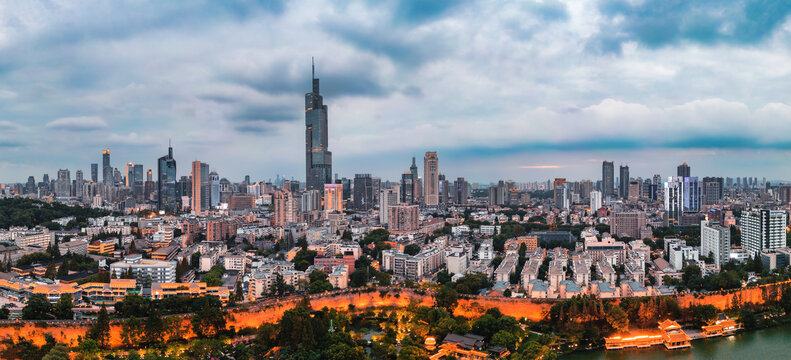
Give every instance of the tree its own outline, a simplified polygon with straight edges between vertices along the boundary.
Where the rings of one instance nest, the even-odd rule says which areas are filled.
[[[128,319],[122,324],[121,338],[124,345],[131,347],[137,347],[139,344],[143,335],[143,324],[140,320],[133,316]]]
[[[97,319],[92,326],[87,334],[89,338],[95,341],[102,348],[106,348],[109,342],[110,332],[110,326],[109,317],[105,306],[102,306],[98,315]]]
[[[754,312],[747,309],[742,309],[740,312],[740,321],[745,329],[746,330],[751,330],[756,328],[757,324],[757,318]]]
[[[787,314],[791,314],[791,287],[786,287],[783,291],[781,296],[780,305],[786,312]]]
[[[72,311],[73,303],[73,297],[69,294],[62,294],[60,298],[54,306],[54,315],[59,319],[73,319],[73,309]]]
[[[712,322],[717,319],[718,310],[715,306],[711,305],[698,305],[691,308],[695,321],[700,325],[706,325]]]
[[[514,351],[516,347],[516,344],[518,340],[514,335],[507,331],[501,330],[496,333],[496,334],[492,336],[491,341],[490,340],[491,345],[500,346],[506,348],[510,351]]]
[[[202,308],[192,316],[191,323],[193,330],[198,337],[203,338],[212,338],[217,336],[226,329],[227,314],[218,306],[207,306]]]
[[[451,282],[452,281],[452,277],[448,271],[446,270],[441,270],[437,275],[437,280],[439,284],[443,285]]]
[[[65,347],[61,345],[57,345],[50,350],[41,360],[69,360],[68,352]]]
[[[421,249],[420,245],[416,244],[408,244],[410,245],[406,245],[404,249],[404,253],[413,256],[418,254],[421,250]]]
[[[51,279],[55,279],[55,277],[57,273],[56,267],[54,261],[51,261],[48,265],[46,271],[44,275],[44,277]]]
[[[143,337],[143,341],[148,344],[155,344],[159,342],[164,341],[165,326],[165,322],[161,316],[159,310],[154,310],[151,314],[147,319],[145,323]],[[180,322],[180,318],[174,317],[172,319]]]
[[[78,351],[84,359],[94,359],[99,352],[100,348],[98,343],[92,339],[88,338],[81,341],[78,346]]]
[[[52,318],[52,306],[43,293],[31,295],[22,311],[22,319],[27,320],[43,320]]]
[[[68,259],[64,259],[62,264],[61,265],[58,269],[56,276],[58,278],[62,278],[63,276],[67,276],[69,272],[69,267],[70,265]]]
[[[435,306],[446,309],[450,312],[454,309],[457,303],[458,299],[458,294],[456,290],[451,287],[447,285],[442,285],[435,295]]]
[[[618,305],[614,305],[606,312],[606,320],[609,325],[617,332],[622,332],[627,330],[629,325],[629,320],[627,315]]]

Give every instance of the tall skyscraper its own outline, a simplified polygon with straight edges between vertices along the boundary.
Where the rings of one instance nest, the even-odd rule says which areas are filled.
[[[418,173],[418,169],[416,165],[415,157],[412,157],[412,163],[410,167],[410,170],[412,182],[411,181],[412,187],[411,193],[412,195],[412,203],[417,203],[420,201],[421,193],[421,186],[419,177]]]
[[[103,183],[107,186],[114,184],[114,174],[113,169],[110,162],[110,148],[102,151],[103,178]]]
[[[332,155],[328,148],[328,129],[327,106],[323,104],[323,98],[320,94],[319,87],[319,79],[315,78],[315,67],[313,67],[312,76],[312,92],[306,94],[305,101],[306,141],[306,188],[309,190],[323,190],[323,185],[332,183]]]
[[[621,165],[619,171],[620,169],[619,180],[619,185],[618,189],[620,198],[627,199],[628,197],[628,188],[630,177],[629,171],[629,167],[625,165]]]
[[[353,196],[355,210],[366,211],[374,208],[374,197],[373,182],[370,174],[355,174]]]
[[[388,219],[389,207],[399,204],[399,192],[400,188],[397,186],[391,187],[393,188],[382,189],[379,198],[379,208],[380,224],[388,224]]]
[[[690,177],[691,172],[690,169],[689,165],[685,162],[677,167],[677,176],[680,177]]]
[[[157,196],[157,200],[158,210],[163,211],[173,211],[177,209],[178,197],[178,193],[176,188],[177,174],[176,162],[173,156],[172,148],[169,144],[168,154],[159,158],[158,161]]]
[[[615,195],[614,186],[614,163],[610,161],[603,161],[602,166],[602,186],[601,190],[604,198]]]
[[[219,178],[218,174],[214,171],[209,173],[210,189],[210,206],[213,208],[219,206],[220,202],[220,187]]]
[[[425,204],[428,206],[439,206],[439,184],[438,157],[436,152],[426,152],[424,158],[424,194]]]
[[[83,186],[85,182],[84,179],[83,171],[81,170],[77,170],[75,174],[75,181],[74,186],[73,193],[76,198],[81,198],[82,196],[83,190]]]
[[[98,164],[96,163],[92,163],[91,166],[91,181],[95,183],[99,182],[98,181]]]
[[[602,207],[602,193],[599,191],[591,191],[590,194],[590,207],[591,213],[593,213]]]
[[[680,225],[682,217],[685,212],[697,212],[701,211],[702,197],[701,185],[696,177],[679,177],[678,176],[668,178],[664,185],[664,197],[665,209],[667,217],[668,225]]]
[[[192,211],[199,216],[203,214],[203,211],[208,209],[209,205],[210,190],[209,175],[209,165],[198,161],[193,161],[192,166],[192,194],[191,198],[192,206]]]
[[[760,255],[761,250],[768,249],[773,249],[785,246],[786,240],[786,234],[785,230],[787,221],[787,215],[786,211],[780,210],[755,210],[742,212],[741,219],[742,232],[741,235],[741,245],[751,256],[755,257]]]
[[[130,187],[130,188],[133,186],[135,174],[134,175],[134,170],[135,164],[131,162],[126,163],[126,164],[124,176],[125,176],[125,186]]]
[[[275,212],[274,217],[274,226],[284,227],[286,224],[297,221],[297,204],[290,191],[284,190],[276,190],[273,195],[273,203]]]

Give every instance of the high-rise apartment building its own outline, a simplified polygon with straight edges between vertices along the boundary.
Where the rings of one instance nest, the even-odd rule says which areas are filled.
[[[324,211],[331,212],[335,211],[343,213],[343,184],[324,184]]]
[[[435,206],[439,205],[439,180],[438,157],[436,152],[426,152],[424,158],[424,194],[425,204],[428,206]]]
[[[590,209],[592,213],[596,211],[602,207],[602,193],[599,191],[591,191],[590,194]]]
[[[328,148],[328,127],[327,106],[323,104],[323,98],[320,94],[319,83],[319,79],[315,78],[315,67],[313,67],[312,76],[312,91],[305,95],[306,150],[306,188],[309,190],[322,190],[324,184],[332,184],[332,155]]]
[[[71,184],[70,171],[67,169],[60,169],[57,173],[57,180],[55,184],[55,195],[62,198],[71,196]]]
[[[410,205],[402,204],[388,207],[388,228],[394,232],[409,232],[416,231],[419,227],[418,219],[419,207],[418,205]]]
[[[178,207],[179,193],[176,186],[177,178],[177,165],[173,155],[172,147],[169,145],[168,150],[168,154],[158,159],[157,198],[158,211],[175,211]]]
[[[758,256],[763,249],[774,249],[784,247],[786,243],[786,237],[787,215],[786,211],[780,210],[755,210],[753,211],[743,211],[741,217],[741,227],[742,225],[741,240],[742,248],[753,257]]]
[[[289,190],[276,190],[273,194],[274,215],[273,224],[276,226],[283,227],[289,223],[296,222],[298,218],[297,213],[298,211],[296,201]]]
[[[399,204],[399,192],[400,188],[398,186],[386,189],[382,189],[379,198],[379,208],[380,224],[387,224],[389,219],[388,216],[389,210],[388,212],[389,207],[395,205]]]
[[[602,166],[602,186],[601,190],[604,198],[615,195],[614,184],[614,163],[610,161],[603,161]]]
[[[731,243],[730,238],[730,228],[721,226],[718,222],[703,220],[701,223],[701,249],[700,256],[711,257],[714,263],[720,266],[726,264],[729,260]]]
[[[623,199],[628,199],[628,189],[630,178],[629,167],[625,165],[621,165],[619,169],[620,170],[619,175],[619,185],[618,189],[619,193],[619,197]]]
[[[642,196],[642,188],[641,190],[642,182],[639,180],[629,180],[628,183],[627,194],[627,198],[629,202],[637,202]]]
[[[103,182],[106,186],[113,185],[114,181],[114,174],[113,169],[110,162],[110,150],[109,148],[102,151],[103,176]]]

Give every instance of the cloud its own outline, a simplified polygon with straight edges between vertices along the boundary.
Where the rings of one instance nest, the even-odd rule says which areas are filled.
[[[776,30],[788,17],[791,12],[791,2],[779,0],[765,1],[760,0],[722,1],[688,1],[680,0],[652,1],[604,0],[599,3],[599,10],[606,20],[599,33],[591,39],[588,47],[605,52],[620,52],[620,46],[629,41],[635,41],[650,48],[656,48],[684,42],[712,45],[717,43],[754,44],[765,39]]]
[[[12,91],[8,90],[0,90],[0,100],[7,99],[13,99],[17,98],[18,94]]]
[[[81,117],[69,117],[59,118],[46,124],[46,127],[50,129],[72,131],[91,131],[105,129],[109,127],[105,121],[99,117],[93,116],[83,116]]]

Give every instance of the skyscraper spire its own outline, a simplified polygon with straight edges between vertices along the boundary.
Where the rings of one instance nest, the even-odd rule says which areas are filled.
[[[312,64],[312,79],[315,79],[315,66],[314,57],[311,58]]]

